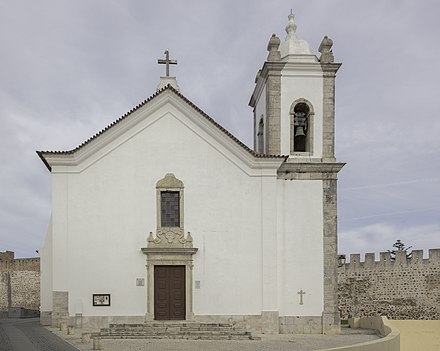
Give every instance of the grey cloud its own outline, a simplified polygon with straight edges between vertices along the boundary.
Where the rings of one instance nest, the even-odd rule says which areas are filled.
[[[248,145],[252,145],[252,114],[247,104],[253,89],[255,75],[267,56],[266,47],[272,32],[283,38],[289,10],[294,5],[299,36],[307,40],[315,53],[323,36],[328,34],[334,41],[335,60],[344,62],[336,78],[337,158],[347,164],[340,174],[339,220],[340,242],[349,251],[361,250],[360,241],[369,243],[374,251],[384,247],[384,237],[362,228],[378,225],[388,228],[386,242],[396,240],[402,223],[425,236],[424,246],[440,247],[440,238],[424,228],[435,228],[438,223],[438,201],[440,189],[437,183],[422,181],[436,178],[440,170],[440,146],[437,140],[440,130],[438,89],[440,48],[437,44],[440,25],[437,16],[440,6],[437,1],[424,1],[423,5],[413,1],[364,2],[347,0],[298,2],[236,1],[209,2],[198,0],[184,1],[106,1],[80,2],[43,0],[10,2],[0,5],[0,46],[2,50],[2,64],[0,68],[0,185],[0,250],[13,250],[24,256],[34,254],[34,250],[42,246],[50,212],[50,175],[34,153],[36,149],[72,149],[153,93],[164,68],[155,63],[167,47],[180,63],[171,70],[176,74],[183,94]],[[351,240],[346,233],[354,233],[355,240]],[[396,184],[388,187],[380,184]]]

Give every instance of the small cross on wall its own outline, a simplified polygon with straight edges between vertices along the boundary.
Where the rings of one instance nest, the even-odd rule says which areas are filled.
[[[299,304],[301,305],[305,304],[303,302],[303,295],[304,295],[307,293],[301,289],[299,292],[296,293],[300,295],[300,300]]]
[[[158,59],[158,64],[165,64],[166,66],[166,77],[169,77],[169,65],[172,64],[177,64],[177,60],[170,60],[169,55],[169,50],[167,50],[164,52],[165,56],[165,60],[163,59]]]

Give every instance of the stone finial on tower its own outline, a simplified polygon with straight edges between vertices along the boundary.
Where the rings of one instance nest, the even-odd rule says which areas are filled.
[[[319,47],[318,51],[321,53],[320,60],[321,63],[333,63],[334,61],[334,56],[331,49],[333,44],[333,42],[328,36],[324,36],[324,37]]]
[[[177,60],[171,60],[169,57],[169,51],[168,49],[164,52],[165,56],[165,59],[158,59],[158,64],[165,64],[166,66],[166,73],[165,77],[160,77],[160,81],[156,91],[158,91],[168,85],[172,86],[172,87],[178,91],[180,91],[180,89],[177,83],[176,77],[170,77],[169,72],[169,65],[172,64],[177,64]]]
[[[295,15],[294,16],[293,11],[291,8],[291,11],[289,15],[288,16],[288,23],[286,27],[285,28],[287,34],[291,36],[292,35],[296,35],[296,32],[297,26],[294,21]]]
[[[281,42],[279,38],[274,34],[272,34],[268,44],[267,49],[269,52],[267,59],[267,61],[280,61],[281,57],[280,51],[278,49],[280,45]]]

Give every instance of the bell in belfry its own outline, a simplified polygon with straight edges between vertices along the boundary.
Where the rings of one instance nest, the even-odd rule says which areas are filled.
[[[306,133],[305,135],[304,130],[302,126],[299,126],[296,128],[295,137],[302,136],[306,136]]]

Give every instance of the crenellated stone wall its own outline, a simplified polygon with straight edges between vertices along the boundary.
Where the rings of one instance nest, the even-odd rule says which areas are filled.
[[[0,311],[5,311],[12,307],[20,307],[33,310],[38,310],[40,305],[40,258],[28,258],[14,259],[14,252],[7,251],[5,252],[0,252]]]
[[[361,262],[359,254],[350,254],[350,262],[338,268],[338,292],[339,306],[342,320],[352,316],[365,316],[384,315],[391,319],[440,320],[440,249],[430,249],[428,259],[423,259],[423,250],[413,250],[412,259],[407,259],[405,252],[398,252],[395,260],[391,260],[390,252],[380,254],[380,260],[376,262],[374,253],[366,253],[364,262]]]
[[[391,319],[440,320],[440,249],[431,249],[427,259],[423,259],[423,250],[414,250],[412,259],[406,259],[405,253],[398,253],[395,261],[391,260],[390,253],[380,253],[380,258],[376,262],[374,253],[366,253],[364,262],[360,260],[360,254],[350,254],[350,262],[338,268],[338,294],[339,306],[342,320],[352,316],[367,316],[384,315]],[[40,258],[32,258],[14,259],[14,252],[0,252],[0,311],[6,311],[10,307],[20,307],[28,309],[38,310],[40,305]]]

